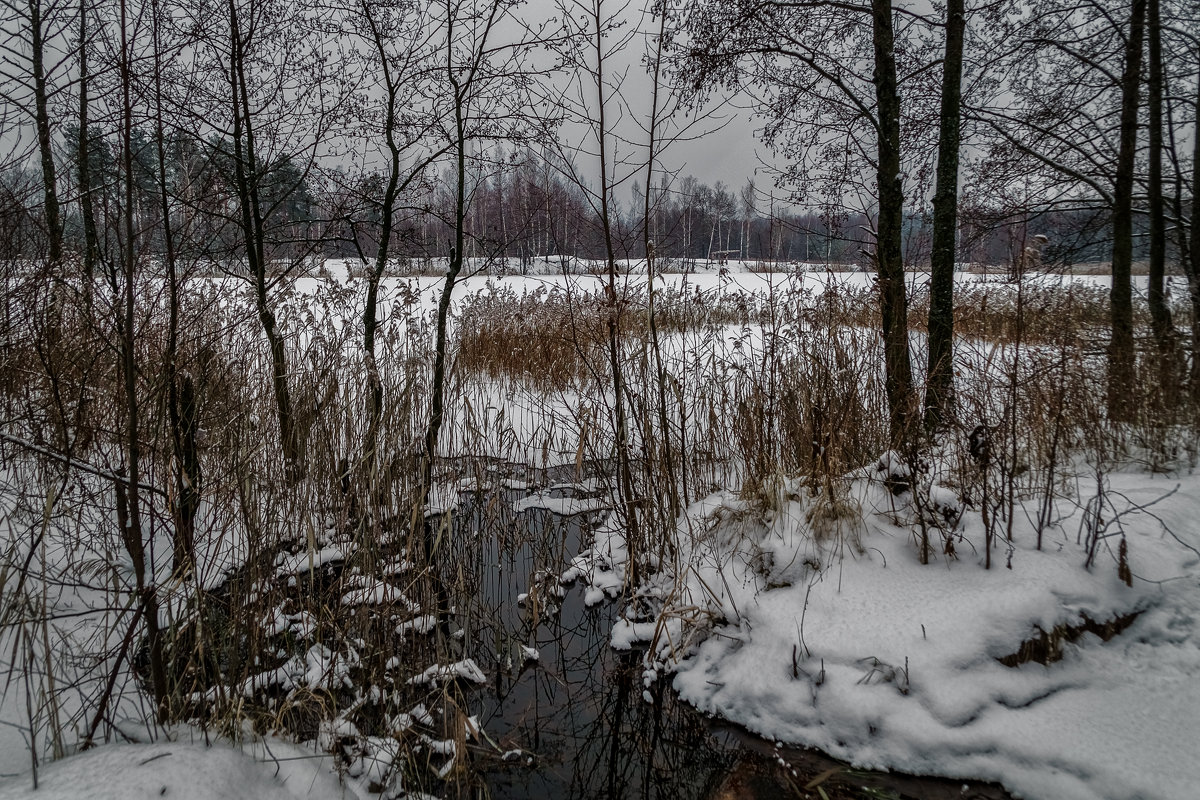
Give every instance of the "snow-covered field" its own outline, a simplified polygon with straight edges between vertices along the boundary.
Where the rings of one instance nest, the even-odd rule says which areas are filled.
[[[751,264],[738,262],[722,265],[701,262],[697,269],[686,273],[668,272],[656,276],[655,286],[706,294],[768,293],[785,287],[819,293],[830,286],[865,288],[874,285],[874,275],[868,272],[828,272],[816,264],[805,270],[780,272],[754,271]],[[518,295],[545,287],[572,287],[576,291],[601,293],[607,277],[603,275],[547,272],[533,275],[472,273],[468,269],[456,283],[453,298],[456,303],[491,286],[512,288]],[[423,308],[433,310],[445,280],[435,274],[406,277],[386,277],[381,280],[383,307],[389,308],[391,299],[398,295],[418,297]],[[362,280],[351,277],[345,261],[331,260],[325,264],[326,277],[299,277],[294,282],[300,295],[311,296],[330,280],[343,285],[353,285]],[[1107,275],[1069,275],[1049,273],[1026,276],[1026,285],[1066,287],[1072,285],[1109,287],[1112,279]],[[630,286],[645,286],[647,278],[643,265],[637,262],[622,262],[623,272],[617,277],[620,284]],[[964,272],[955,273],[959,285],[1002,282],[1003,276]],[[910,285],[922,286],[928,283],[929,273],[909,273]],[[1166,280],[1176,293],[1186,293],[1184,278],[1175,276]],[[1147,276],[1133,276],[1134,292],[1146,292]]]

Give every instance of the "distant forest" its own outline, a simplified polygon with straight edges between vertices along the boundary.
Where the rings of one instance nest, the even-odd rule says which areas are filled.
[[[664,176],[651,193],[650,235],[658,258],[687,263],[703,260],[823,264],[870,270],[871,221],[865,214],[834,205],[820,211],[800,209],[786,201],[786,191],[747,183],[739,187],[705,183],[692,176]],[[515,271],[554,257],[605,258],[604,233],[589,200],[591,189],[564,177],[564,170],[530,148],[471,160],[468,257],[495,259],[495,268]],[[276,258],[299,259],[309,256],[370,259],[379,249],[380,219],[369,198],[381,192],[386,177],[378,172],[354,179],[344,171],[303,170],[286,157],[265,168],[260,187]],[[1107,260],[1112,246],[1109,210],[1033,208],[1018,216],[964,206],[960,213],[958,263],[1010,267],[1035,235],[1046,236],[1041,261],[1045,269],[1060,269]],[[180,201],[178,228],[188,233],[175,241],[179,254],[224,261],[238,249],[241,232],[230,218],[237,201],[231,160],[219,157],[231,148],[175,135],[166,143],[166,173]],[[422,262],[446,257],[454,237],[452,179],[432,172],[411,187],[397,211],[389,248],[395,260]],[[35,193],[42,177],[30,169],[0,174],[0,241],[10,258],[39,248],[44,237],[38,215],[21,200]],[[161,252],[163,243],[154,137],[139,128],[133,134],[135,193],[145,249]],[[121,203],[120,143],[95,135],[90,138],[90,173],[101,208]],[[614,198],[612,220],[619,258],[641,258],[644,189],[630,179],[627,203]],[[932,219],[927,210],[905,213],[904,257],[910,269],[928,268]],[[70,206],[64,210],[64,238],[83,240],[82,222]],[[1135,237],[1135,258],[1145,257],[1145,235]]]

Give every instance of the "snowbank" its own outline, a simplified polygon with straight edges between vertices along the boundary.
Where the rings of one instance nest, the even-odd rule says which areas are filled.
[[[650,640],[645,681],[670,673],[678,694],[701,710],[734,722],[770,739],[812,746],[862,767],[997,781],[1019,796],[1052,800],[1194,798],[1200,775],[1194,744],[1200,729],[1200,635],[1200,524],[1195,515],[1200,479],[1121,474],[1111,476],[1109,532],[1124,531],[1134,585],[1126,586],[1118,576],[1118,536],[1100,541],[1096,566],[1087,570],[1082,507],[1064,502],[1041,551],[1035,550],[1034,507],[1016,509],[1013,542],[999,541],[990,570],[983,569],[983,523],[979,513],[964,511],[953,532],[956,556],[939,555],[921,566],[914,540],[915,518],[908,501],[865,472],[850,482],[836,509],[795,482],[783,482],[774,501],[753,505],[727,492],[710,497],[689,510],[691,535],[675,567],[641,588],[633,608],[658,608],[658,613],[621,620],[611,634],[614,648]],[[999,659],[1016,654],[1025,640],[1089,620],[1100,622],[1136,613],[1130,627],[1106,643],[1090,632],[1064,647],[1061,662],[1007,667]],[[569,577],[596,578],[590,591],[597,595],[622,580],[624,549],[607,541],[574,564]]]
[[[0,799],[9,800],[126,800],[163,797],[187,800],[275,800],[359,798],[354,791],[340,783],[325,759],[296,746],[274,741],[268,747],[259,742],[246,753],[221,744],[207,746],[202,741],[107,745],[41,766],[36,792],[30,775],[0,781]]]

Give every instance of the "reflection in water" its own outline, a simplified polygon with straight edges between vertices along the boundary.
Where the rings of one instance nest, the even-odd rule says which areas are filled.
[[[488,782],[497,797],[702,797],[710,783],[732,763],[732,755],[710,734],[702,717],[668,697],[654,696],[654,703],[644,700],[639,657],[635,654],[618,654],[609,647],[606,633],[611,625],[612,604],[591,611],[583,608],[580,591],[565,597],[560,618],[548,620],[538,628],[536,641],[543,658],[537,669],[528,670],[479,699],[484,724],[508,746],[522,747],[536,753],[536,769],[493,775]],[[660,696],[660,683],[649,690]]]
[[[472,495],[459,507],[453,527],[453,574],[445,577],[457,586],[458,618],[465,630],[466,651],[489,673],[489,685],[467,698],[468,714],[477,715],[485,731],[506,751],[521,749],[522,755],[509,764],[496,759],[486,765],[483,776],[491,797],[602,798],[638,797],[697,798],[708,796],[737,759],[738,746],[732,733],[713,731],[704,717],[680,702],[659,682],[644,687],[639,653],[619,653],[610,648],[608,634],[619,607],[608,602],[587,609],[581,590],[561,587],[557,579],[570,559],[586,544],[592,527],[604,514],[557,515],[538,508],[515,513],[511,506],[524,492],[502,490]],[[536,648],[537,660],[528,659],[522,646]]]
[[[588,609],[578,588],[563,589],[557,578],[585,544],[604,513],[560,516],[538,508],[515,513],[512,503],[525,495],[521,490],[500,489],[469,495],[456,511],[442,560],[444,580],[455,588],[457,618],[463,629],[463,655],[472,657],[488,674],[489,684],[465,697],[466,713],[477,716],[486,734],[512,759],[479,758],[481,785],[457,790],[495,798],[772,798],[784,797],[872,798],[1006,798],[996,786],[856,771],[818,753],[772,746],[730,725],[714,723],[680,700],[660,681],[643,686],[640,653],[618,653],[609,646],[609,632],[620,607],[610,601]],[[524,648],[536,648],[535,661]]]

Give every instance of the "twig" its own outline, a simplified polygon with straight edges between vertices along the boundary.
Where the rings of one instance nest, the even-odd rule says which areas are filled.
[[[129,483],[127,478],[111,471],[71,458],[66,455],[36,444],[25,439],[0,431],[0,441],[8,442],[33,452],[49,457],[62,463],[68,468],[74,468],[119,484]],[[158,487],[138,482],[138,488],[158,495],[167,499],[167,493]]]

